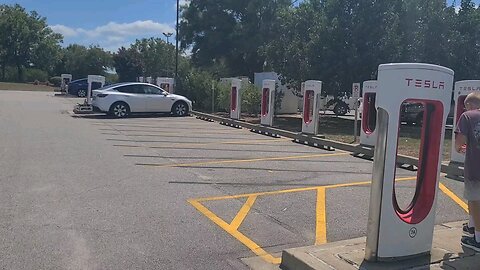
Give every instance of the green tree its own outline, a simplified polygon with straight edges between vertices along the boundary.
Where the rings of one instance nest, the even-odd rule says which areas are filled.
[[[142,74],[144,69],[143,66],[143,62],[141,61],[141,57],[139,52],[131,48],[127,48],[121,47],[118,52],[114,54],[113,58],[114,64],[116,71],[119,76],[119,81],[125,82],[128,81],[135,81],[138,76]]]
[[[105,75],[105,72],[113,66],[112,55],[101,48],[97,46],[91,46],[87,47],[76,44],[72,44],[62,50],[61,64],[55,69],[59,73],[68,73],[72,74],[74,78],[83,78],[89,75]]]
[[[246,0],[242,1],[232,0],[217,1],[213,0],[203,0],[201,1],[192,1],[182,12],[182,22],[180,26],[180,37],[182,49],[192,49],[192,61],[195,66],[210,69],[216,69],[219,65],[226,68],[220,72],[216,71],[220,76],[225,77],[243,75],[252,76],[254,72],[263,71],[265,57],[259,53],[258,47],[263,45],[272,38],[272,28],[277,18],[278,11],[291,5],[291,0]]]
[[[132,81],[138,76],[165,77],[173,77],[175,68],[175,47],[158,38],[150,38],[138,40],[128,48],[121,47],[113,57],[115,69],[119,75],[121,81]],[[184,61],[183,56],[180,60]],[[181,61],[180,65],[183,65]]]
[[[457,80],[472,79],[476,79],[480,78],[480,46],[478,41],[480,38],[480,9],[475,7],[475,3],[470,0],[462,0],[458,13],[454,13],[452,43],[450,47],[451,59],[452,67],[455,72],[455,76]]]
[[[41,55],[47,51],[54,54],[58,49],[58,45],[62,40],[62,36],[53,32],[48,26],[46,22],[46,18],[42,17],[35,11],[27,13],[24,8],[17,4],[11,6],[7,5],[0,5],[0,31],[3,35],[0,35],[0,52],[2,67],[2,78],[5,78],[5,70],[8,65],[14,66],[17,70],[17,80],[22,81],[24,69],[33,66],[40,66],[52,68],[54,62],[47,59],[41,59]]]

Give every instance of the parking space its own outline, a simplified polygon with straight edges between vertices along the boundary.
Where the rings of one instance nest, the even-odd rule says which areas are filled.
[[[289,138],[272,138],[252,133],[247,130],[225,127],[215,123],[188,118],[159,117],[143,119],[138,118],[117,120],[89,120],[113,146],[121,149],[134,165],[150,170],[186,170],[196,175],[198,180],[171,179],[168,184],[185,186],[194,190],[199,184],[213,187],[209,194],[202,194],[187,201],[204,217],[199,217],[199,222],[213,225],[244,245],[254,254],[273,264],[279,264],[280,258],[274,254],[288,247],[310,245],[359,237],[366,234],[372,162],[352,157],[349,153],[339,150],[331,152],[293,143]],[[457,197],[462,184],[442,177],[437,210],[437,224],[466,218],[463,202]],[[397,169],[397,196],[400,206],[407,207],[413,197],[415,184],[415,172]]]
[[[354,157],[340,150],[328,151],[294,143],[288,138],[273,138],[189,117],[179,118],[161,115],[153,116],[136,116],[125,119],[114,119],[99,115],[73,116],[63,112],[80,100],[61,97],[39,96],[28,105],[28,113],[21,113],[4,122],[12,124],[17,117],[25,119],[22,125],[15,128],[5,138],[5,147],[9,148],[8,141],[31,136],[42,142],[41,146],[27,139],[22,140],[31,157],[41,157],[35,166],[52,163],[48,159],[61,156],[60,166],[42,165],[53,172],[46,189],[37,186],[38,198],[53,198],[51,202],[37,202],[38,207],[48,207],[58,220],[73,228],[67,238],[74,232],[83,245],[78,252],[89,250],[88,256],[81,252],[78,258],[97,262],[99,266],[115,265],[119,268],[129,268],[117,260],[118,255],[129,259],[135,266],[147,262],[160,269],[244,269],[240,258],[260,256],[268,263],[279,264],[278,252],[286,248],[318,244],[366,235],[372,162]],[[437,210],[437,224],[465,219],[465,205],[459,197],[462,193],[462,183],[442,177]],[[407,206],[413,196],[415,172],[397,169],[397,195],[400,205]],[[14,110],[21,100],[12,95],[9,110]],[[23,129],[23,125],[42,125],[43,129]],[[2,186],[3,190],[16,191],[16,186]],[[101,257],[91,255],[100,249],[105,251]],[[12,206],[23,201],[18,198],[10,202]],[[62,230],[58,239],[65,238]],[[34,153],[40,146],[42,153]],[[67,201],[69,210],[64,209]]]

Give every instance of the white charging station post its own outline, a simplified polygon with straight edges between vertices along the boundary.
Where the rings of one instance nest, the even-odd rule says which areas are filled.
[[[375,103],[377,94],[377,81],[373,80],[363,82],[363,99],[362,103],[363,103],[362,115],[361,124],[360,141],[360,145],[369,147],[373,147],[375,144],[377,135],[376,128],[376,118],[377,114],[376,107]]]
[[[233,78],[231,81],[231,92],[230,113],[230,118],[232,119],[239,120],[241,115],[241,91],[242,81],[239,79]]]
[[[96,75],[88,75],[87,81],[88,85],[88,87],[87,96],[85,101],[84,104],[79,104],[75,106],[74,111],[76,113],[84,113],[93,112],[92,101],[92,84],[94,83],[98,83],[100,84],[100,88],[104,86],[105,84],[105,78],[104,76]]]
[[[174,78],[161,77],[157,77],[156,82],[157,86],[158,86],[171,94],[175,93],[174,92]]]
[[[475,91],[480,91],[480,80],[466,80],[464,81],[459,81],[455,83],[454,96],[454,117],[452,135],[451,159],[451,163],[463,164],[465,160],[465,154],[458,153],[455,148],[455,131],[457,127],[457,123],[461,115],[465,110],[464,102],[467,95]]]
[[[146,77],[146,78],[145,82],[151,84],[153,83],[153,81],[152,77]]]
[[[322,81],[309,80],[304,83],[304,101],[303,106],[302,129],[302,133],[314,135],[318,134],[319,110],[319,103],[322,87]]]
[[[61,92],[67,94],[68,94],[68,84],[72,81],[72,77],[73,78],[71,74],[61,74]]]
[[[261,125],[268,126],[273,126],[274,113],[275,95],[275,91],[276,81],[274,80],[263,80],[262,94],[261,101]]]
[[[144,82],[144,78],[145,77],[142,76],[138,77],[138,82],[142,82],[143,83]]]
[[[454,72],[450,69],[435,65],[402,63],[404,64],[384,64],[379,66],[378,73],[378,91],[382,94],[377,96],[377,136],[371,188],[365,259],[369,261],[381,261],[411,257],[429,253],[432,247],[436,202],[446,119],[449,111]],[[422,103],[424,107],[424,111],[415,195],[408,207],[403,209],[399,207],[396,197],[395,188],[396,164],[400,110],[401,105],[404,101]]]

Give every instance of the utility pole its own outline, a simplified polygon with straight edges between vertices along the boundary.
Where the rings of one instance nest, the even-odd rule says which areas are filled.
[[[179,48],[179,13],[180,9],[179,4],[179,0],[177,0],[176,20],[176,49],[175,68],[175,84],[177,83],[178,71],[178,66]]]

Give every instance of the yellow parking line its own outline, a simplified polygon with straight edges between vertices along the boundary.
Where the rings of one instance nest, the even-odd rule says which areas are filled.
[[[362,182],[358,182],[341,184],[337,184],[326,186],[324,187],[327,188],[335,188],[346,187],[362,185],[370,184],[372,182],[370,181],[364,181]],[[414,180],[416,179],[416,176],[414,176],[410,177],[396,178],[395,181],[399,181]]]
[[[280,194],[305,191],[317,190],[316,215],[316,233],[315,244],[317,245],[322,244],[327,242],[326,223],[326,188],[344,187],[369,184],[371,183],[367,181],[353,183],[311,187],[276,191],[245,194],[192,199],[188,200],[198,211],[204,215],[221,228],[247,247],[258,256],[267,262],[273,264],[280,264],[282,259],[273,256],[245,235],[238,231],[239,226],[241,225],[254,203],[258,196]],[[243,198],[247,196],[247,200],[235,217],[233,221],[229,224],[217,216],[217,215],[201,204],[202,201],[208,201],[230,199]],[[412,180],[417,178],[415,177],[405,177],[396,179],[397,181]]]
[[[223,229],[236,239],[247,247],[258,256],[262,257],[266,261],[273,264],[280,264],[281,258],[274,257],[249,238],[227,223],[220,218],[204,206],[199,202],[195,200],[188,200],[188,202],[194,206],[197,210],[203,214],[213,222]]]
[[[317,194],[316,215],[316,236],[315,245],[319,245],[327,242],[326,231],[326,196],[325,191],[326,189],[322,187],[317,189]]]
[[[258,196],[250,196],[240,210],[233,220],[230,225],[232,228],[233,229],[237,230],[240,226],[248,214],[255,201],[257,197]]]
[[[194,200],[201,201],[210,201],[217,200],[234,199],[247,197],[252,196],[257,196],[272,195],[289,193],[307,191],[316,190],[320,188],[334,188],[354,186],[365,185],[372,183],[369,181],[363,181],[361,182],[355,182],[343,184],[337,184],[322,186],[318,186],[301,188],[281,190],[264,192],[252,193],[233,195],[217,196],[213,197],[197,198]],[[397,178],[396,181],[414,180],[417,177],[405,177],[403,178]]]
[[[227,160],[216,161],[200,162],[190,163],[168,164],[142,164],[140,163],[135,165],[144,166],[148,166],[161,168],[170,167],[182,167],[197,166],[204,165],[221,164],[242,163],[246,163],[262,161],[279,161],[296,159],[309,158],[321,157],[334,156],[346,155],[348,153],[334,153],[332,154],[323,154],[301,155],[294,156],[278,157],[259,158],[251,159]]]
[[[449,197],[463,209],[468,213],[468,205],[454,193],[443,184],[441,182],[439,185],[440,190]]]

